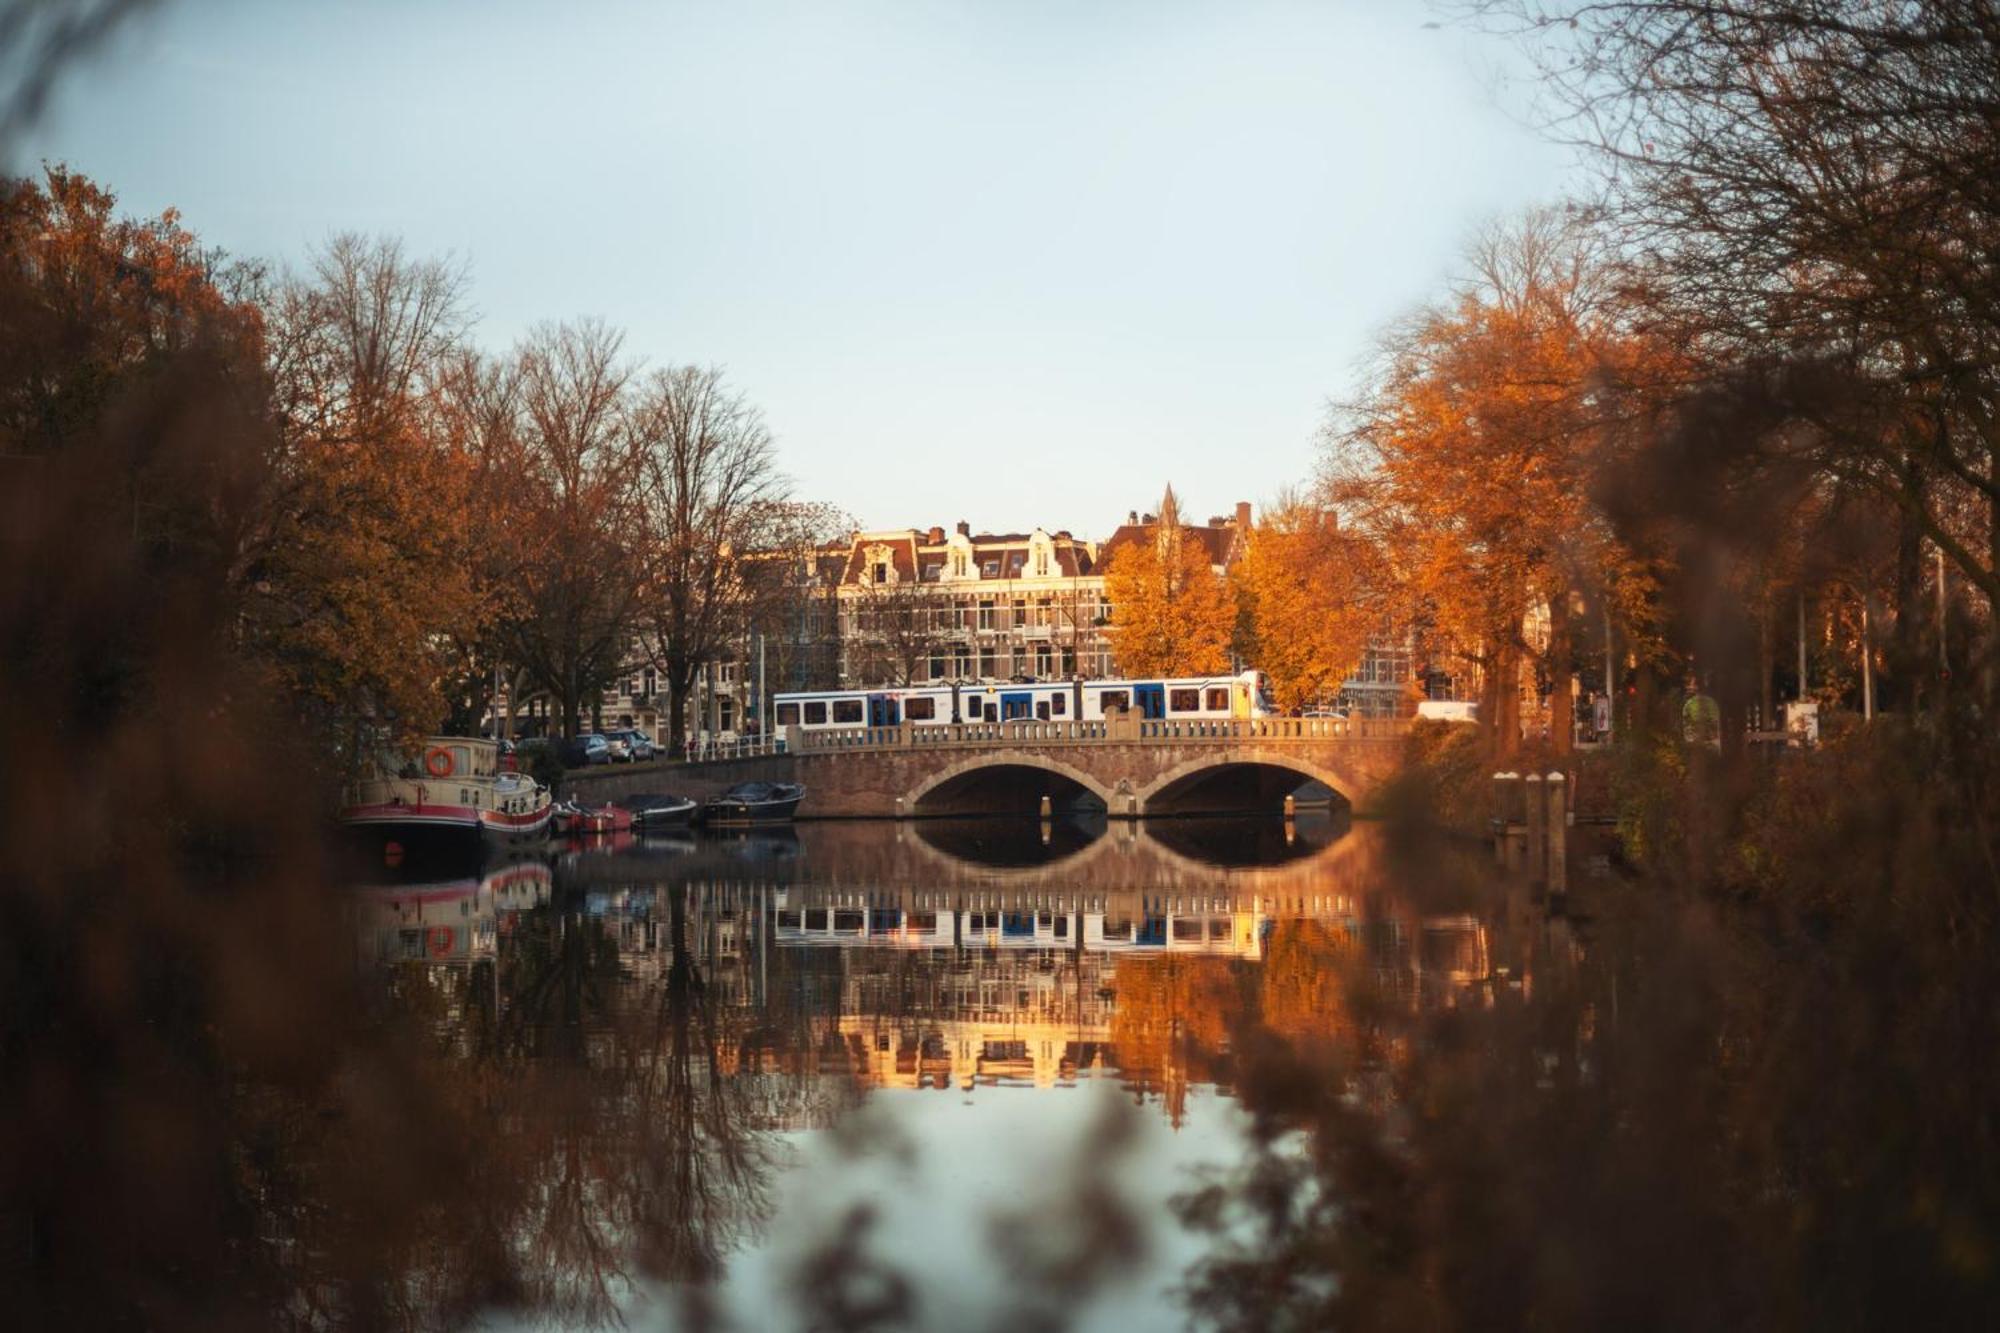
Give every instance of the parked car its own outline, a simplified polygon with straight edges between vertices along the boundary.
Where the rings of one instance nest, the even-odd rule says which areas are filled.
[[[635,762],[647,761],[656,757],[656,748],[648,733],[639,729],[626,729],[609,733],[613,746],[613,759],[621,758],[619,747],[623,747],[622,759]]]
[[[609,755],[609,761],[613,763],[629,762],[631,758],[630,749],[623,732],[605,733]]]
[[[605,735],[593,733],[560,741],[557,747],[557,755],[565,767],[573,768],[611,763],[610,744]]]

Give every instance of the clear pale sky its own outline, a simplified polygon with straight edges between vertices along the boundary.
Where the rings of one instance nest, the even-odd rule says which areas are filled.
[[[1509,119],[1492,87],[1504,50],[1467,33],[1430,27],[1419,0],[1178,3],[585,3],[179,0],[73,73],[28,150],[100,179],[136,214],[175,206],[208,242],[291,265],[336,230],[398,233],[412,251],[467,260],[482,341],[498,350],[539,319],[597,315],[628,331],[628,350],[652,363],[716,363],[763,408],[800,493],[842,504],[869,526],[1063,527],[1098,538],[1172,481],[1197,519],[1306,476],[1326,399],[1349,391],[1371,338],[1402,311],[1437,294],[1468,231],[1482,219],[1561,195],[1567,159]]]

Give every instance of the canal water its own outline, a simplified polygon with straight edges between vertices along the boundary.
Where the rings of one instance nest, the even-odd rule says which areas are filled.
[[[620,838],[452,878],[357,886],[348,896],[372,1025],[413,1053],[401,1083],[353,1089],[343,1115],[365,1185],[329,1168],[314,1188],[362,1226],[375,1258],[314,1282],[384,1324],[664,1328],[1216,1328],[1989,1326],[1999,1259],[1988,1176],[1956,1168],[1992,1134],[1982,957],[1966,957],[1948,920],[1882,893],[1841,921],[1811,898],[1792,913],[1620,869],[1606,845],[1572,829],[1564,885],[1539,885],[1478,842],[1400,826],[1305,815],[1294,821],[820,823],[738,837]],[[304,1199],[281,1235],[309,1236],[322,1204]]]
[[[1392,1129],[1390,1081],[1399,1046],[1428,1014],[1519,1000],[1531,988],[1541,938],[1565,928],[1526,887],[1489,882],[1477,853],[1430,863],[1425,893],[1400,893],[1386,877],[1382,830],[1310,812],[1293,821],[831,823],[729,837],[609,838],[458,877],[365,885],[354,892],[357,947],[390,1022],[420,1035],[433,1073],[475,1139],[480,1181],[458,1202],[465,1234],[433,1240],[439,1262],[476,1265],[481,1246],[498,1246],[528,1274],[496,1325],[779,1326],[1181,1328],[1199,1303],[1229,1300],[1230,1265],[1259,1246],[1259,1171],[1310,1172],[1309,1116],[1243,1094],[1238,1081],[1286,1068],[1324,1082],[1316,1091]],[[411,1278],[448,1288],[450,1271]]]

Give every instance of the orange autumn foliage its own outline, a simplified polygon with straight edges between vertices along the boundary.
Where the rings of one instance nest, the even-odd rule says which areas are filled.
[[[1119,673],[1126,676],[1197,676],[1227,671],[1238,611],[1227,581],[1215,572],[1204,544],[1188,538],[1180,525],[1174,493],[1168,487],[1152,538],[1121,547],[1113,556],[1106,572],[1105,593],[1114,610],[1107,636]]]
[[[1276,702],[1289,711],[1338,690],[1360,661],[1371,633],[1384,623],[1376,582],[1374,550],[1363,538],[1340,531],[1333,511],[1294,496],[1267,507],[1249,535],[1245,555],[1232,575],[1244,611],[1250,660],[1268,675]]]

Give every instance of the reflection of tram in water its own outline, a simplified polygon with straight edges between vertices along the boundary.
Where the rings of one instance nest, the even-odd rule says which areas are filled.
[[[939,684],[909,688],[781,693],[774,696],[775,722],[781,728],[796,726],[806,731],[845,727],[938,726],[967,723],[1102,721],[1108,713],[1126,710],[1143,719],[1216,720],[1278,716],[1264,672],[1252,670],[1231,676],[1145,680],[1081,680],[1017,683]]]
[[[495,956],[499,934],[507,929],[515,913],[548,902],[552,885],[551,869],[539,861],[528,861],[500,866],[481,877],[374,885],[357,888],[362,939],[373,942],[375,963],[407,962],[462,963]]]
[[[1024,907],[927,910],[893,906],[794,904],[786,892],[778,892],[774,912],[775,941],[780,945],[826,945],[860,947],[1076,950],[1094,953],[1206,953],[1260,959],[1273,920],[1259,910],[1232,910],[1226,907],[1127,911],[1062,911]]]

